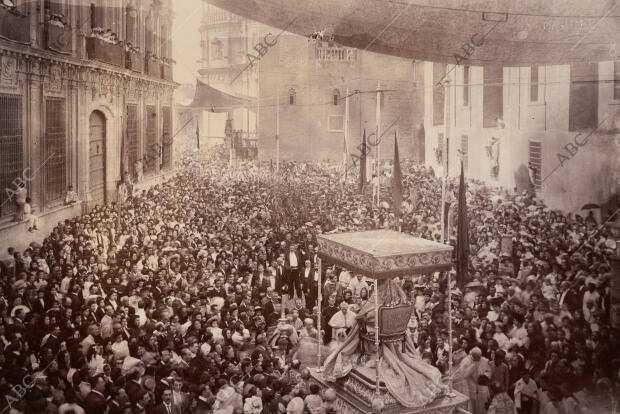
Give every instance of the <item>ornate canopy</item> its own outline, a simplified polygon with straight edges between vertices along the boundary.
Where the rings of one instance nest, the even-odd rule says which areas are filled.
[[[371,230],[369,231],[321,235],[317,238],[318,254],[324,260],[335,263],[353,271],[374,279],[392,278],[400,275],[416,273],[426,273],[434,271],[450,269],[453,265],[452,256],[452,248],[454,247],[390,230]]]

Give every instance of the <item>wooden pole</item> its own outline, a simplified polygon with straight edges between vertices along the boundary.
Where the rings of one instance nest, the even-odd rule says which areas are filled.
[[[451,313],[452,309],[452,305],[451,296],[452,298],[451,289],[451,272],[449,269],[448,274],[448,305],[449,327],[448,331],[449,335],[449,370],[448,368],[449,375],[448,386],[449,384],[448,396],[453,396],[453,375],[452,371],[453,363],[453,336],[452,315]]]
[[[380,109],[381,97],[380,83],[378,80],[377,84],[376,107],[376,133],[375,140],[379,141],[380,134],[381,118],[381,107]],[[376,164],[376,171],[378,179],[377,198],[377,205],[379,205],[380,201],[381,176],[380,171],[380,144],[377,144],[376,157],[377,157]]]
[[[449,91],[448,89],[449,79],[445,78],[443,82],[444,94],[444,130],[442,146],[443,146],[442,155],[443,172],[442,177],[442,187],[441,216],[441,221],[440,225],[441,231],[441,244],[446,240],[445,218],[446,182],[448,175],[448,168],[449,150],[448,146],[449,122]],[[446,73],[449,73],[447,65],[446,69]]]
[[[375,294],[375,339],[376,353],[375,357],[376,363],[376,380],[375,393],[379,395],[379,386],[380,382],[379,375],[379,367],[380,359],[379,355],[380,351],[379,332],[379,310],[378,287],[378,279],[375,278],[374,282]]]
[[[317,301],[318,313],[317,321],[318,329],[318,356],[317,354],[318,361],[318,365],[317,372],[322,372],[321,355],[322,342],[321,327],[321,321],[322,287],[322,259],[319,257],[317,257],[318,277],[318,297]]]
[[[348,151],[349,129],[349,90],[347,87],[346,91],[345,102],[345,114],[344,137],[344,142],[345,140],[344,147],[345,155],[343,163],[344,173],[344,181],[346,184],[348,173],[347,175],[347,170]]]
[[[277,88],[276,95],[277,102],[276,103],[276,158],[276,173],[279,173],[280,153],[279,130],[280,130],[279,109],[280,109],[279,104],[280,106],[279,92],[279,88]]]

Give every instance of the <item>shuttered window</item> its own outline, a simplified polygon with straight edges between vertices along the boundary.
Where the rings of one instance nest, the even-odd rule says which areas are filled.
[[[444,114],[445,88],[437,83],[444,81],[446,76],[446,71],[445,64],[437,63],[433,63],[433,125],[443,125],[444,121]]]
[[[159,161],[159,151],[157,135],[157,115],[155,106],[150,105],[146,107],[146,131],[143,150],[143,171],[145,175],[156,171],[156,166]]]
[[[489,66],[483,68],[483,128],[496,128],[498,125],[498,120],[503,118],[503,66]]]
[[[14,193],[17,189],[13,183],[14,180],[18,178],[23,179],[23,157],[22,114],[22,102],[21,97],[16,95],[0,94],[0,200],[1,204],[0,209],[0,216],[12,215],[16,210],[15,197]]]
[[[162,133],[162,168],[167,169],[171,167],[172,163],[172,150],[172,144],[173,138],[171,135],[171,112],[170,107],[162,107],[162,126],[163,124]]]
[[[65,98],[47,98],[45,108],[45,133],[43,147],[42,160],[45,164],[43,168],[44,174],[45,202],[46,208],[56,204],[63,200],[67,187],[67,139]]]
[[[461,138],[461,150],[464,170],[467,171],[468,169],[468,136],[466,135],[462,135]]]
[[[589,131],[597,127],[598,123],[598,63],[577,63],[571,64],[570,71],[569,114],[569,131]]]
[[[126,135],[127,143],[126,141],[127,160],[128,164],[127,169],[130,173],[131,177],[135,180],[137,179],[136,164],[138,157],[138,133],[137,110],[137,105],[127,105],[126,112]]]
[[[542,143],[539,141],[529,141],[529,162],[530,176],[532,179],[536,190],[540,190],[542,182],[541,178],[542,166]]]

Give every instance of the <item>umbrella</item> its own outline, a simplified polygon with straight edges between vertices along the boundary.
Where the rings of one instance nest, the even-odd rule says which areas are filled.
[[[598,205],[593,203],[589,203],[587,204],[585,204],[581,209],[583,210],[594,209],[598,209],[601,207]]]

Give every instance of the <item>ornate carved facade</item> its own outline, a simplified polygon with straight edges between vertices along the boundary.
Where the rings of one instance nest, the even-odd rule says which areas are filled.
[[[98,15],[68,1],[59,0],[51,2],[55,12],[63,15],[68,22],[62,44],[50,47],[48,25],[29,25],[30,45],[13,33],[0,27],[0,100],[2,104],[0,122],[0,180],[0,189],[12,188],[16,179],[29,167],[30,179],[25,183],[34,208],[46,223],[56,221],[101,204],[116,201],[118,184],[122,178],[121,168],[135,178],[135,162],[150,151],[146,144],[162,136],[165,128],[174,131],[174,121],[170,114],[173,107],[173,94],[177,84],[169,77],[149,75],[142,70],[93,57],[86,45],[88,39],[94,39],[94,23],[118,31],[119,42],[109,45],[125,49],[131,38],[141,50],[159,54],[163,57],[171,55],[170,41],[164,37],[170,33],[172,17],[167,0],[144,1],[137,5],[135,1],[123,0],[114,1],[115,9],[94,0],[93,7],[102,9],[104,16],[99,23],[89,17]],[[3,12],[35,22],[40,18],[40,10],[26,2],[17,1],[14,9],[3,8]],[[143,179],[156,182],[162,173],[172,168],[173,146],[169,147],[167,157],[160,157]],[[7,229],[15,211],[14,201],[6,191],[2,191],[0,214],[0,230]],[[74,207],[65,205],[64,198],[70,185],[77,192],[80,202]],[[154,108],[154,122],[149,123],[151,136],[147,140],[146,105]],[[149,42],[148,30],[154,31],[157,24],[159,36]],[[150,29],[143,23],[148,17],[152,21]],[[157,64],[172,65],[168,60]]]

